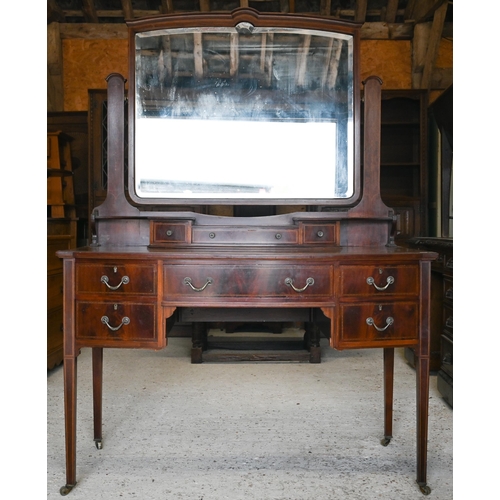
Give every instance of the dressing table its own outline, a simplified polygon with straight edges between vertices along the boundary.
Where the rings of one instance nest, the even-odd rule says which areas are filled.
[[[64,271],[64,375],[66,454],[66,483],[59,492],[66,496],[77,483],[76,457],[77,361],[81,347],[92,348],[94,404],[94,437],[97,448],[102,448],[102,392],[103,348],[163,349],[167,344],[167,333],[179,312],[191,307],[201,311],[303,311],[309,328],[326,334],[333,349],[383,348],[384,380],[384,425],[382,445],[387,446],[392,436],[394,348],[411,347],[416,351],[416,480],[423,494],[431,493],[426,481],[429,378],[430,267],[437,254],[399,247],[394,244],[395,216],[380,198],[380,99],[382,82],[376,77],[367,78],[364,85],[364,120],[360,118],[359,25],[311,16],[263,14],[245,7],[229,13],[176,14],[129,21],[128,133],[125,138],[125,78],[117,73],[108,76],[108,191],[106,200],[93,211],[94,235],[91,246],[58,252]],[[266,205],[306,207],[266,217],[225,217],[181,208],[191,206]],[[193,345],[193,356],[201,355],[203,344]],[[364,126],[364,145],[360,145],[360,122]]]

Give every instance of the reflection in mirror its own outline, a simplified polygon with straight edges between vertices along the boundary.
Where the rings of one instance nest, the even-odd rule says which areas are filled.
[[[351,197],[353,193],[353,40],[351,35],[284,28],[257,28],[244,22],[234,28],[189,28],[160,30],[136,34],[135,118],[135,194],[140,198],[187,200],[236,199],[249,200],[264,199],[267,203],[292,202],[297,199],[332,200]]]

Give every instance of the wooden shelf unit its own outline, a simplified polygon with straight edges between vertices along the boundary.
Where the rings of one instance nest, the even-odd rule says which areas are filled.
[[[397,229],[396,240],[399,244],[403,244],[413,237],[426,235],[428,226],[427,217],[428,192],[427,173],[427,96],[424,91],[414,90],[382,90],[380,181],[381,196],[384,202],[393,209],[397,218]]]
[[[75,213],[75,204],[72,172],[71,149],[70,145],[72,138],[62,132],[48,132],[47,137],[47,216],[47,358],[47,370],[52,369],[63,361],[63,275],[62,262],[56,255],[57,251],[76,247],[77,220]]]

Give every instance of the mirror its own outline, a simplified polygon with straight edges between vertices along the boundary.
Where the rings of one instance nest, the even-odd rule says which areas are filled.
[[[135,69],[132,149],[134,174],[129,181],[131,196],[137,203],[191,203],[334,204],[354,198],[355,192],[354,102],[353,34],[281,27],[257,27],[247,22],[240,22],[234,27],[196,27],[158,29],[134,33]]]

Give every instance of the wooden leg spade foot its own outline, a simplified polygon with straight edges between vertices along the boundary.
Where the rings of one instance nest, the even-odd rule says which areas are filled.
[[[431,488],[425,483],[418,483],[420,490],[423,495],[429,495],[431,492]]]
[[[76,484],[71,485],[67,484],[66,485],[60,488],[60,494],[63,496],[65,496],[70,493]]]

